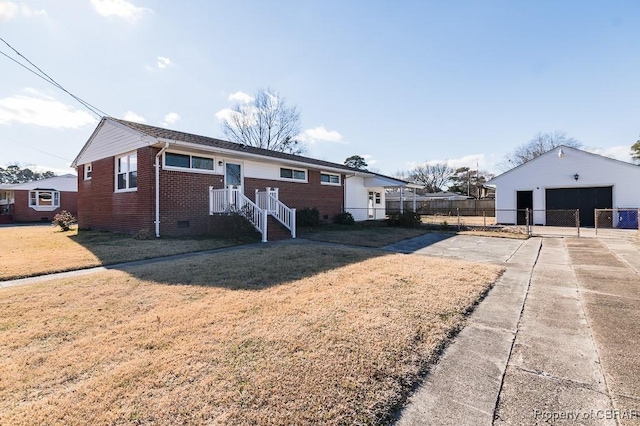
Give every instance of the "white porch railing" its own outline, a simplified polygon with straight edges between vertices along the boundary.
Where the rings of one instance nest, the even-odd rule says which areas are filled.
[[[290,231],[292,238],[296,238],[296,209],[290,208],[280,201],[278,188],[273,188],[267,187],[265,191],[260,191],[256,189],[255,194],[256,203],[259,208],[265,210]]]
[[[242,193],[239,189],[231,187],[223,189],[215,189],[211,186],[209,190],[210,194],[210,214],[221,213],[239,213],[244,217],[261,233],[263,242],[267,242],[267,210],[261,208]]]

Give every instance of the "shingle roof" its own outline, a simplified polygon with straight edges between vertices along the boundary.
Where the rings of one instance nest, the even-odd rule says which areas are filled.
[[[296,161],[314,165],[341,169],[352,172],[364,172],[374,174],[375,173],[349,167],[344,165],[297,155],[274,151],[261,148],[247,146],[240,144],[204,136],[187,133],[123,120],[109,117],[109,119],[117,122],[141,133],[160,139],[172,140],[197,144],[211,147],[274,158]]]

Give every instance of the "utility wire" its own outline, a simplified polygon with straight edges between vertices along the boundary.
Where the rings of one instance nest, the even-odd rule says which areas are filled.
[[[35,151],[60,159],[72,162],[74,160],[54,154],[53,154],[49,152],[41,150],[23,142],[19,144]],[[7,141],[15,144],[18,145],[18,142],[9,138],[5,136],[0,136],[0,140],[3,139]]]
[[[96,111],[100,111],[103,115],[107,115],[102,111],[85,101],[69,92],[41,69],[18,51],[6,41],[0,37],[0,40],[5,43],[8,47],[34,67],[43,75],[47,78],[45,80],[67,93],[95,114],[100,118],[100,115]]]
[[[110,115],[108,114],[77,96],[70,92],[61,85],[36,65],[18,51],[0,36],[0,40],[5,44],[19,56],[25,60],[36,69],[40,72],[39,73],[1,51],[0,54],[4,56],[31,72],[51,84],[68,94],[99,118]]]

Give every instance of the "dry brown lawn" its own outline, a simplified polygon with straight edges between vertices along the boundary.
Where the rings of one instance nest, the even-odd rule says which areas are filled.
[[[354,245],[368,247],[382,247],[409,238],[420,236],[428,232],[427,230],[418,228],[406,228],[382,226],[361,226],[357,225],[353,226],[337,226],[329,226],[324,229],[320,228],[309,231],[301,230],[298,237],[318,241]]]
[[[454,211],[454,215],[421,215],[421,219],[423,223],[441,225],[445,224],[449,226],[458,226],[458,218]],[[460,216],[460,226],[490,226],[495,224],[495,216]]]
[[[213,238],[201,239],[174,239],[168,238],[145,240],[136,240],[132,236],[105,232],[71,230],[66,232],[50,226],[17,226],[0,228],[0,239],[3,243],[0,252],[0,281],[17,278],[71,270],[183,253],[217,248],[234,244],[228,241]]]
[[[0,424],[162,424],[374,424],[384,422],[450,336],[464,324],[465,315],[501,273],[498,267],[417,256],[378,253],[369,250],[297,243],[243,249],[141,267],[0,290]]]
[[[464,235],[470,235],[486,237],[504,238],[517,239],[522,239],[524,240],[529,238],[529,235],[525,233],[521,233],[513,231],[507,230],[503,230],[500,229],[496,230],[489,230],[485,231],[477,230],[461,231],[457,234]]]

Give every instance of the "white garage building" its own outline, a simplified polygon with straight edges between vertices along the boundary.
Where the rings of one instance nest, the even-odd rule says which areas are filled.
[[[593,226],[595,221],[594,216],[594,208],[640,208],[640,166],[565,146],[560,146],[532,160],[491,179],[487,184],[496,187],[496,222],[502,224],[526,224],[524,209],[533,210],[532,223],[538,225],[566,225],[553,222],[559,216],[549,213],[553,211],[572,210],[580,209],[580,226]],[[618,217],[614,217],[613,227],[617,225]]]

